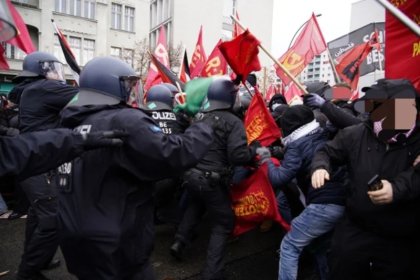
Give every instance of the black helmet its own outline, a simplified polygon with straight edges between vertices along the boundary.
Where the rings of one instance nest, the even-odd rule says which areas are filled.
[[[170,83],[163,83],[160,85],[164,86],[170,90],[173,95],[174,97],[175,95],[175,94],[179,93],[179,92],[178,88],[174,85]]]
[[[64,80],[64,71],[62,63],[53,55],[46,52],[37,51],[31,53],[24,58],[22,66],[23,71],[16,76],[14,80],[16,82],[20,82],[23,78],[32,77],[42,77],[54,79]]]
[[[126,63],[119,59],[112,57],[97,57],[88,62],[82,70],[80,75],[79,84],[81,89],[75,101],[70,104],[71,105],[76,104],[107,104],[111,105],[121,103],[121,102],[126,103],[131,99],[133,95],[139,96],[138,92],[140,88],[139,83],[139,78],[131,67]]]
[[[324,91],[332,87],[327,83],[329,82],[320,81],[317,81],[313,82],[308,82],[304,84],[306,87],[306,91],[307,89],[308,93],[315,93],[321,96],[322,97],[324,97]]]
[[[145,109],[147,110],[156,111],[167,110],[171,110],[173,109],[174,101],[174,95],[171,91],[168,85],[171,85],[169,84],[158,84],[160,85],[155,85],[151,87],[147,93],[146,98],[146,102]]]
[[[207,99],[204,103],[203,108],[204,108],[203,112],[208,112],[221,109],[231,109],[235,103],[237,96],[238,89],[230,78],[226,76],[222,76],[224,77],[219,77],[212,81],[208,89],[207,95]]]

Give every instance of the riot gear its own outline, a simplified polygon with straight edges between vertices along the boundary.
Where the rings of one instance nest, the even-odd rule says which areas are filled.
[[[204,108],[203,112],[208,112],[221,109],[231,109],[236,101],[238,89],[232,81],[227,77],[223,77],[213,80],[208,89],[207,95],[207,99],[204,103],[203,108]]]
[[[134,70],[126,63],[116,58],[110,57],[99,57],[93,59],[87,63],[80,75],[80,87],[83,88],[78,97],[85,97],[85,103],[90,101],[94,104],[102,103],[107,104],[122,102],[126,103],[130,98],[130,96],[139,96],[138,92],[140,88],[139,79]],[[87,100],[86,96],[80,96],[83,95],[88,95],[90,94],[101,100]],[[117,102],[112,102],[112,99],[103,98],[99,95],[105,95],[117,100]]]
[[[51,54],[44,52],[33,52],[25,57],[22,67],[23,71],[15,77],[15,81],[19,81],[18,82],[24,78],[33,77],[39,77],[39,76],[54,80],[65,80],[64,68],[62,64],[56,57]]]
[[[174,95],[171,91],[168,86],[169,84],[163,85],[165,84],[158,84],[160,85],[155,85],[151,87],[146,96],[146,110],[158,111],[165,110],[170,110],[170,112],[173,108],[174,102]]]

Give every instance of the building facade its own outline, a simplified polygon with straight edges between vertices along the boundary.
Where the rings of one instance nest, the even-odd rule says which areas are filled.
[[[97,56],[112,55],[123,59],[133,66],[136,42],[148,36],[148,17],[149,1],[145,0],[44,0],[11,0],[15,6],[25,22],[36,49],[52,53],[65,64],[65,60],[58,39],[51,21],[53,19],[67,39],[79,65],[83,67],[90,59]],[[11,86],[11,78],[22,70],[22,59],[26,55],[17,48],[8,44],[4,44],[7,59],[10,67],[8,71],[0,70],[0,84],[3,92],[8,90]],[[72,79],[69,69],[66,69],[67,78]]]

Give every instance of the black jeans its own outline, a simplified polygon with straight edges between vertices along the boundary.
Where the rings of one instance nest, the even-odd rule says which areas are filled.
[[[175,238],[181,242],[188,243],[190,240],[192,232],[206,210],[210,217],[212,224],[211,232],[208,246],[206,263],[203,272],[203,279],[222,279],[224,264],[223,259],[226,246],[226,242],[232,232],[234,225],[234,214],[231,205],[231,201],[227,186],[222,179],[218,180],[213,180],[197,173],[187,172],[184,177],[184,184],[190,197],[188,206],[181,222],[178,228]]]
[[[364,230],[345,217],[337,226],[332,241],[330,260],[330,279],[335,280],[352,280],[356,279],[360,280],[371,279],[383,280],[410,279],[415,279],[413,274],[409,273],[415,258],[413,254],[414,240],[410,238],[384,237],[368,231]]]

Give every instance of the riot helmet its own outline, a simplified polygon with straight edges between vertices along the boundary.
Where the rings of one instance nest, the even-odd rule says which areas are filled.
[[[217,78],[211,82],[207,92],[207,100],[205,100],[203,107],[203,111],[206,112],[223,109],[231,109],[237,101],[237,96],[238,88],[231,79],[227,76],[223,76]]]
[[[120,103],[125,103],[136,108],[135,103],[139,104],[139,99],[141,87],[140,79],[132,68],[131,66],[119,59],[112,57],[97,57],[87,63],[81,72],[79,80],[80,90],[70,105],[76,104],[81,105],[85,105],[89,104],[94,105],[105,104],[112,105]]]
[[[151,87],[147,93],[146,98],[146,103],[145,108],[146,110],[155,111],[167,110],[171,111],[173,109],[174,101],[174,95],[169,86],[167,86],[171,84],[159,84]]]
[[[162,83],[161,85],[169,89],[173,95],[174,96],[178,93],[180,92],[178,88],[174,85],[170,83]]]
[[[65,76],[63,64],[54,56],[52,54],[45,52],[37,51],[29,54],[25,57],[22,65],[23,71],[16,76],[14,80],[15,82],[19,82],[25,78],[34,77],[43,77],[47,79],[65,81]]]

